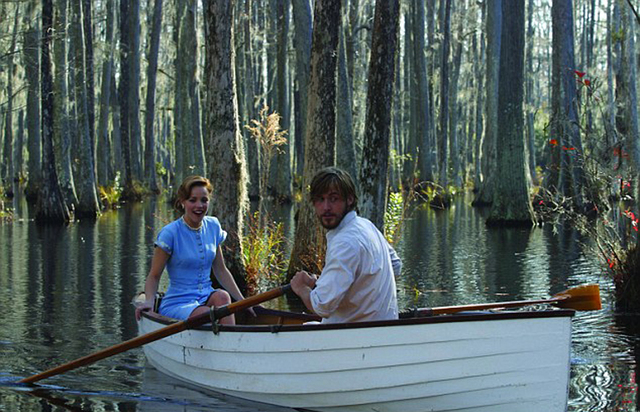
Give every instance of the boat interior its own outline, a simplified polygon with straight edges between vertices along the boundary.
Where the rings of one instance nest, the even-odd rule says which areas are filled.
[[[546,305],[520,310],[502,310],[468,311],[451,314],[434,315],[430,308],[416,308],[406,310],[400,313],[398,320],[367,322],[360,322],[348,324],[319,324],[322,318],[314,314],[300,313],[270,309],[260,306],[254,307],[255,317],[245,310],[235,314],[236,320],[236,326],[225,326],[221,325],[215,329],[223,330],[250,329],[257,331],[262,330],[278,331],[283,329],[288,330],[296,330],[300,328],[343,328],[398,325],[403,324],[472,321],[519,318],[573,316],[576,311],[565,309],[558,309]],[[178,321],[158,314],[157,310],[160,297],[156,301],[156,312],[145,312],[144,317],[163,324],[170,324]],[[144,301],[144,294],[140,294],[134,301],[134,305],[138,302]],[[211,323],[197,328],[211,330]]]

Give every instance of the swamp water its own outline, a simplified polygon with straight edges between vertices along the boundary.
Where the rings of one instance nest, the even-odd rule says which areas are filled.
[[[144,355],[140,348],[43,381],[36,390],[14,384],[20,379],[134,337],[136,329],[131,300],[143,286],[150,262],[153,240],[158,230],[172,218],[168,203],[152,199],[105,213],[97,222],[76,222],[64,227],[36,227],[24,201],[16,199],[13,203],[16,221],[0,224],[0,306],[4,311],[0,327],[0,411],[285,411],[289,409],[251,403],[205,392],[170,378],[145,365]],[[569,411],[636,411],[638,403],[636,376],[640,354],[640,329],[635,326],[637,319],[614,316],[612,309],[612,283],[602,269],[596,253],[570,228],[555,233],[550,226],[531,229],[487,229],[481,211],[469,206],[467,201],[460,199],[446,211],[418,210],[406,221],[397,249],[404,262],[402,279],[398,279],[400,309],[408,308],[544,298],[568,288],[588,283],[600,283],[604,309],[597,312],[577,312],[573,322],[573,335]],[[293,219],[290,207],[272,211],[272,216],[285,224],[285,233],[291,236]],[[272,304],[287,305],[282,299]]]

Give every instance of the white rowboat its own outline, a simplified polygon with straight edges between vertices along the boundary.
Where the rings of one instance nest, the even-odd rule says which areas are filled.
[[[259,315],[250,325],[220,326],[218,334],[212,333],[211,325],[185,331],[145,345],[144,351],[149,363],[163,373],[203,388],[245,399],[281,406],[318,411],[388,411],[407,412],[444,411],[529,412],[533,411],[558,412],[567,410],[572,310],[559,310],[467,313],[451,315],[427,316],[422,310],[402,316],[400,320],[331,325],[301,324],[317,318],[311,316],[256,308]],[[139,333],[147,335],[177,321],[147,311],[139,323]]]

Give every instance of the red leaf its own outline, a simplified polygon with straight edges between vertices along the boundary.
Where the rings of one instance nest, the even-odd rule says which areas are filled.
[[[558,145],[558,141],[555,139],[550,139],[549,142],[550,145],[556,146]]]
[[[569,147],[569,148],[565,146],[563,146],[563,150],[565,150],[572,151],[577,149],[574,147]]]
[[[574,72],[580,79],[584,77],[586,73],[585,72],[577,71],[579,70],[574,70]]]
[[[585,79],[584,82],[584,83],[586,86],[590,86],[591,85],[591,81],[589,79]]]

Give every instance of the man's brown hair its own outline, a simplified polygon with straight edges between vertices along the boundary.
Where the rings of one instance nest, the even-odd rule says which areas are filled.
[[[332,189],[335,189],[348,203],[349,197],[353,197],[353,203],[348,206],[348,211],[356,209],[358,199],[354,182],[348,172],[335,167],[327,167],[316,173],[310,185],[309,199],[312,203],[326,193]]]

